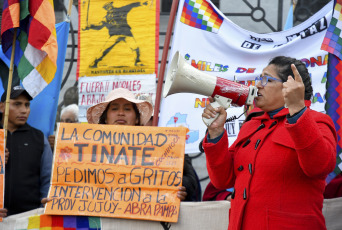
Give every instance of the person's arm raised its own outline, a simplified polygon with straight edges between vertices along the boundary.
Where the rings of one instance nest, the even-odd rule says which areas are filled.
[[[290,116],[302,110],[305,106],[305,98],[304,100],[305,92],[305,87],[302,78],[294,64],[290,64],[295,77],[293,80],[292,76],[288,76],[288,80],[287,81],[283,83],[283,87],[282,91],[286,106],[288,107]]]

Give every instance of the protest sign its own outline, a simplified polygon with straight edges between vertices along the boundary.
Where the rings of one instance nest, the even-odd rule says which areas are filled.
[[[87,122],[86,116],[86,112],[88,108],[96,104],[104,101],[106,96],[109,92],[118,88],[125,88],[129,90],[137,96],[140,94],[148,94],[152,97],[152,101],[155,101],[156,83],[155,76],[151,75],[125,75],[121,76],[109,76],[87,77],[83,77],[79,79],[78,87],[79,89],[79,113],[78,117],[80,122]]]
[[[111,217],[116,217],[132,219],[140,219],[173,222],[178,220],[180,201],[177,197],[178,187],[182,185],[185,142],[187,129],[183,127],[173,128],[82,124],[73,124],[59,123],[57,134],[51,184],[48,197],[54,199],[46,204],[45,213],[55,215],[77,215]]]

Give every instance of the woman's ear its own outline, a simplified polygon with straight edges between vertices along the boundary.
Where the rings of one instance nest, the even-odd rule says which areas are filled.
[[[139,122],[139,118],[137,116],[136,121],[135,123],[137,127],[138,126],[140,125]]]

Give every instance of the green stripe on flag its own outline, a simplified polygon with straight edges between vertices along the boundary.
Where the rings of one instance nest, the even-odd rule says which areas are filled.
[[[20,49],[24,52],[26,48],[28,43],[28,39],[27,34],[23,31],[22,30],[18,37],[18,40],[20,44]]]
[[[23,81],[25,77],[29,75],[31,73],[34,68],[31,64],[25,57],[24,55],[23,55],[18,65],[18,72],[19,78]]]
[[[21,20],[25,19],[29,14],[30,16],[29,9],[29,1],[27,0],[21,0],[20,3],[20,20]]]

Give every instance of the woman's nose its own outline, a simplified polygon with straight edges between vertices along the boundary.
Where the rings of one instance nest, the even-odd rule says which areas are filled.
[[[258,88],[262,88],[263,87],[260,80],[258,82],[257,80],[255,86]]]

